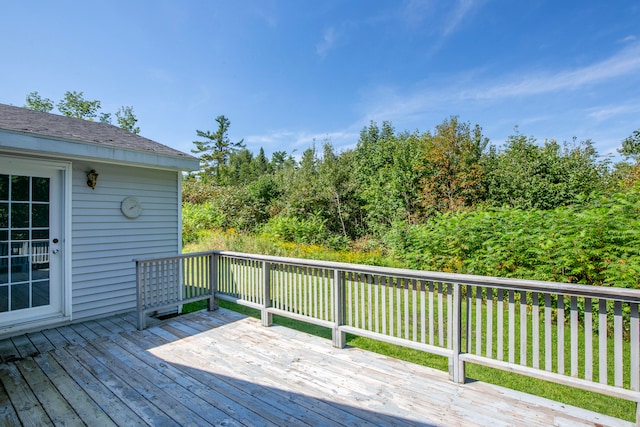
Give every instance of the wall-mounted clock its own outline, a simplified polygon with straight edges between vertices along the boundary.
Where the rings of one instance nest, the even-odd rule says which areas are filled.
[[[122,201],[121,206],[121,211],[125,217],[133,219],[138,217],[142,212],[142,206],[140,202],[136,198],[132,197],[127,197]]]

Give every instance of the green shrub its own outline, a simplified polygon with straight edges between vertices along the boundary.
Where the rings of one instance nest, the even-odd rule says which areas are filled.
[[[281,241],[298,243],[313,244],[318,244],[325,243],[329,236],[325,225],[326,221],[318,216],[314,215],[307,219],[301,219],[295,216],[279,215],[270,219],[262,228],[262,234],[270,235]]]
[[[450,214],[441,214],[420,225],[395,224],[384,239],[394,254],[411,268],[496,276],[632,288],[640,289],[640,191],[636,190],[596,198],[584,205],[547,210],[507,208],[483,208]]]
[[[207,202],[200,204],[196,204],[185,202],[182,207],[183,242],[188,243],[196,241],[199,234],[207,230],[218,228],[222,226],[226,221],[225,216],[213,203]]]

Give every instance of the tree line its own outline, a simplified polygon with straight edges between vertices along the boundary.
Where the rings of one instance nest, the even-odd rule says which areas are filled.
[[[225,117],[219,115],[217,132],[196,132],[204,140],[196,141],[194,151],[202,160],[202,170],[186,179],[183,193],[184,201],[193,204],[207,204],[212,223],[218,226],[252,232],[267,228],[282,228],[281,234],[294,233],[290,237],[314,242],[327,241],[352,241],[365,237],[381,237],[396,225],[418,225],[439,214],[459,212],[481,206],[488,206],[546,210],[583,203],[606,191],[632,186],[638,175],[640,130],[624,141],[620,151],[628,160],[612,164],[611,159],[601,157],[590,140],[559,143],[554,140],[538,141],[517,131],[500,147],[491,144],[479,125],[474,126],[454,116],[446,119],[431,131],[398,132],[390,122],[372,123],[362,129],[355,148],[338,152],[329,141],[307,148],[297,161],[291,152],[277,151],[268,159],[262,149],[255,155],[240,141],[232,144],[226,135],[231,122]]]

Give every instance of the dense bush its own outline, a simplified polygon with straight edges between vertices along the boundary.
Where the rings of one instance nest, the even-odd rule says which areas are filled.
[[[280,215],[270,219],[261,229],[263,234],[272,236],[282,241],[288,242],[312,244],[317,244],[324,243],[328,236],[324,220],[317,216],[313,216],[305,220],[292,216]]]
[[[447,213],[436,216],[421,225],[409,226],[398,224],[392,228],[385,239],[395,255],[412,268],[497,276],[633,288],[640,289],[640,186],[629,191],[601,197],[579,206],[558,208],[550,210],[507,208],[480,208],[455,214]]]

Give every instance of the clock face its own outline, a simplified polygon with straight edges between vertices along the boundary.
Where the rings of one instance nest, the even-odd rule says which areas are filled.
[[[128,197],[122,201],[121,206],[121,210],[124,216],[128,218],[137,218],[142,212],[142,207],[139,201],[132,197]]]

